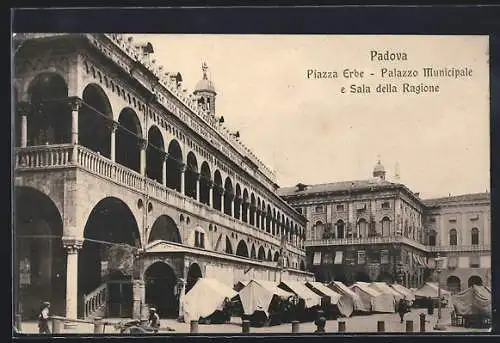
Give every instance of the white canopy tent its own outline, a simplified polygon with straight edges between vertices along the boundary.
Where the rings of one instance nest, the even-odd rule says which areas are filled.
[[[327,286],[331,289],[335,291],[340,294],[348,296],[352,301],[354,306],[354,311],[365,312],[370,312],[371,308],[371,305],[367,307],[365,305],[363,301],[359,295],[354,292],[348,287],[346,285],[339,281],[333,281]]]
[[[319,282],[307,282],[306,285],[310,287],[314,292],[314,290],[329,297],[331,304],[337,307],[341,315],[345,317],[349,317],[352,313],[354,311],[354,307],[353,300],[347,295],[340,294],[331,289],[325,285]]]
[[[438,287],[437,283],[427,282],[423,285],[423,286],[414,292],[415,297],[418,298],[428,298],[437,299],[438,297]],[[441,296],[448,299],[451,295],[451,293],[445,289],[441,288]]]
[[[290,291],[297,295],[297,296],[305,301],[305,308],[311,308],[315,306],[321,306],[321,296],[315,293],[305,286],[305,283],[300,282],[296,281],[282,281],[279,285],[279,287],[286,290],[286,291]]]
[[[383,293],[376,290],[370,287],[369,283],[361,282],[357,282],[350,287],[354,292],[360,296],[363,301],[365,307],[370,306],[372,312],[387,313],[395,313],[395,301],[393,295]]]
[[[398,302],[405,297],[404,295],[389,286],[387,283],[383,282],[372,282],[371,284],[370,282],[370,287],[380,292],[392,295],[393,296],[396,303]]]
[[[209,316],[218,310],[222,310],[222,307],[226,298],[232,299],[239,294],[229,287],[215,279],[207,278],[199,278],[196,283],[182,299],[182,304],[184,311],[184,318],[185,322],[189,322],[192,320],[198,320]]]
[[[415,300],[415,294],[409,289],[399,284],[392,284],[390,287],[392,288],[406,297],[406,299],[412,302]]]
[[[287,292],[277,287],[276,283],[265,281],[251,280],[239,293],[240,298],[243,308],[244,314],[251,315],[257,310],[265,312],[266,316],[269,316],[269,307],[272,301],[275,296],[285,300],[295,295],[293,293]]]

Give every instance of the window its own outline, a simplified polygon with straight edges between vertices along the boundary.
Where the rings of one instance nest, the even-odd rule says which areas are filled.
[[[432,246],[436,246],[436,232],[437,231],[433,230],[429,233],[429,245]]]
[[[344,211],[344,205],[342,204],[337,204],[336,207],[336,211]]]
[[[195,247],[203,248],[205,247],[204,240],[204,233],[199,231],[195,231]]]
[[[479,268],[480,266],[480,257],[478,256],[471,256],[469,260],[470,260],[470,268]]]
[[[381,250],[380,253],[380,264],[389,264],[389,250]]]
[[[473,228],[471,231],[471,244],[474,245],[478,245],[479,243],[479,232],[477,228]]]
[[[303,212],[301,207],[297,207],[296,209],[295,207],[296,212],[300,213],[301,215]]]
[[[390,235],[390,219],[388,217],[384,217],[382,220],[382,236],[386,236]]]
[[[451,229],[449,235],[449,244],[453,246],[456,246],[457,244],[457,231],[455,229]]]
[[[315,212],[318,213],[323,213],[324,211],[324,206],[320,205],[315,207]]]
[[[390,209],[390,204],[387,200],[386,202],[383,202],[381,206],[383,210],[384,209]]]
[[[366,255],[365,251],[358,251],[357,265],[358,264],[365,264],[366,262]]]

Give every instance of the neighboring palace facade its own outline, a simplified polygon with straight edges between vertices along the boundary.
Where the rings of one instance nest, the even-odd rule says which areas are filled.
[[[135,44],[132,39],[118,34],[17,34],[14,38],[15,151],[14,286],[15,311],[27,319],[36,315],[41,301],[51,301],[51,313],[72,318],[97,316],[136,317],[145,312],[145,305],[154,305],[163,317],[178,317],[179,296],[189,290],[198,277],[216,278],[230,286],[241,280],[253,278],[277,281],[281,279],[311,280],[314,274],[305,271],[306,218],[277,195],[276,175],[239,141],[239,134],[230,132],[222,125],[223,120],[215,110],[217,93],[204,64],[201,78],[192,94],[182,88],[182,74],[166,70],[154,61],[154,47],[150,44]]]
[[[482,193],[423,200],[404,185],[387,181],[385,177],[386,172],[379,160],[373,171],[373,179],[312,185],[299,184],[294,187],[282,188],[277,192],[308,220],[306,243],[308,268],[314,272],[317,279],[322,281],[339,280],[348,284],[358,281],[377,281],[398,282],[410,288],[420,287],[425,281],[436,280],[435,261],[436,256],[445,257],[446,267],[439,278],[442,286],[455,293],[474,284],[491,285],[491,248],[490,193]]]

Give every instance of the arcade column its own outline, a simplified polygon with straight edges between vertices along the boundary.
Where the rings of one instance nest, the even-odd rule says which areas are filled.
[[[66,317],[72,319],[77,319],[78,293],[78,253],[83,244],[83,239],[74,237],[62,237],[63,246],[67,251],[66,287]]]

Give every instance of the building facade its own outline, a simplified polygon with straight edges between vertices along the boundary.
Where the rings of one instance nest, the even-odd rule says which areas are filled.
[[[315,273],[317,279],[324,281],[337,280],[350,284],[356,281],[377,281],[398,282],[410,288],[420,287],[424,282],[437,279],[435,268],[435,257],[444,257],[448,264],[439,278],[442,285],[453,292],[465,289],[472,283],[491,284],[490,205],[490,193],[471,194],[460,196],[423,200],[401,183],[388,182],[385,177],[385,170],[379,160],[373,171],[373,179],[314,185],[299,184],[294,187],[283,188],[278,191],[281,196],[308,219],[306,242],[308,268]]]
[[[242,279],[256,278],[277,281],[281,278],[308,280],[314,276],[306,271],[304,246],[306,219],[278,196],[275,175],[232,133],[225,128],[215,109],[217,93],[204,64],[201,78],[192,94],[182,87],[182,74],[168,71],[154,61],[154,47],[148,43],[135,43],[132,38],[117,34],[17,34],[14,38],[14,163],[14,295],[16,312],[27,318],[37,313],[40,301],[51,301],[53,313],[73,318],[99,315],[123,317],[140,316],[146,304],[155,306],[163,317],[177,317],[179,308],[179,297],[191,288],[198,277],[214,277],[231,286]]]

